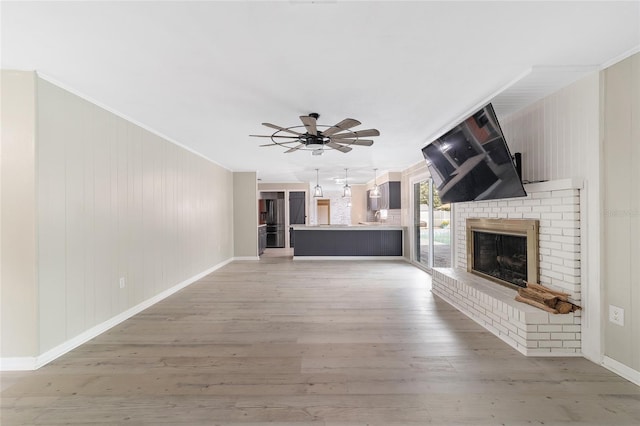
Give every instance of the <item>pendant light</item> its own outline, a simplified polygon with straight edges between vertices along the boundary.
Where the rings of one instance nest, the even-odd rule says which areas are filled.
[[[316,169],[317,179],[317,183],[314,189],[314,197],[316,198],[323,197],[323,193],[322,188],[319,184],[319,169]]]
[[[350,198],[351,196],[351,188],[349,184],[348,183],[348,169],[345,168],[345,184],[343,188],[343,198]]]
[[[380,190],[377,184],[377,169],[374,169],[374,188],[370,191],[369,196],[371,198],[380,198],[381,196]]]

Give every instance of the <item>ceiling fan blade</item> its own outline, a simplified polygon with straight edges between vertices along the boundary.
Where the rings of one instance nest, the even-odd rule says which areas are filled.
[[[347,130],[353,127],[357,126],[362,123],[357,120],[348,118],[343,120],[335,125],[323,131],[323,135],[329,136],[341,131]]]
[[[380,132],[376,129],[368,129],[352,132],[347,132],[343,133],[335,134],[330,139],[353,138],[358,138],[368,136],[379,136]]]
[[[373,140],[353,139],[337,139],[332,141],[335,143],[350,145],[371,146],[372,146],[374,142]]]
[[[293,140],[295,141],[286,141],[277,143],[265,144],[259,145],[259,147],[274,146],[281,146],[287,144],[295,143],[299,143],[301,141],[297,140]]]
[[[285,151],[284,153],[290,153],[296,151],[304,146],[304,144],[300,143],[298,146],[291,148]]]
[[[337,143],[329,141],[326,145],[336,150],[346,153],[352,150],[353,149],[347,146],[340,145]]]
[[[286,132],[294,134],[300,136],[304,135],[303,134],[289,129],[284,128],[280,126],[275,125],[270,123],[262,123],[262,125],[275,129]]]
[[[273,138],[271,137],[278,138],[284,138],[299,139],[299,137],[297,136],[288,136],[270,135],[248,135],[251,137],[256,137]]]
[[[308,133],[315,136],[317,133],[316,119],[314,117],[308,116],[300,116],[300,119],[306,128]]]

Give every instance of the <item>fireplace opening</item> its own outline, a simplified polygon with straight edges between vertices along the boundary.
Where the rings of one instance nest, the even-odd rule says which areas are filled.
[[[538,282],[538,231],[539,225],[537,220],[521,219],[503,219],[467,218],[466,223],[467,270],[497,283],[512,287],[526,287],[526,282]]]
[[[519,236],[482,232],[475,231],[473,240],[474,248],[474,257],[473,262],[475,270],[500,280],[505,281],[520,287],[526,287],[527,273],[527,245],[526,236]]]

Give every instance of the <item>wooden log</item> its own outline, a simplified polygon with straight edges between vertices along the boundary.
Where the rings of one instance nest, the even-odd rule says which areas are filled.
[[[560,314],[566,314],[571,312],[576,309],[574,309],[575,304],[574,306],[572,303],[563,301],[558,301],[558,302],[555,307],[555,309],[557,309]]]
[[[569,294],[550,289],[539,284],[531,283],[527,283],[527,287],[523,289],[518,289],[519,296],[523,299],[527,299],[549,307],[555,310],[555,313],[566,314],[581,309],[581,307],[569,301],[568,298]],[[528,303],[533,306],[537,306],[532,303]],[[516,296],[516,300],[522,301],[517,298]]]
[[[544,310],[551,313],[556,314],[559,312],[555,309],[551,308],[546,305],[542,303],[536,302],[536,301],[521,297],[520,295],[516,295],[515,300],[524,303],[531,305]]]
[[[559,301],[557,305],[556,304],[556,309],[562,314],[567,314],[570,312],[574,312],[578,310],[583,309],[582,308],[574,303],[568,302]]]
[[[549,293],[555,296],[557,296],[560,300],[564,301],[568,301],[568,296],[569,298],[570,294],[554,290],[539,284],[535,283],[530,283],[526,282],[528,288]]]
[[[539,291],[527,288],[519,288],[518,293],[521,297],[536,301],[537,302],[542,303],[554,309],[559,300],[558,297],[550,293],[544,292]]]

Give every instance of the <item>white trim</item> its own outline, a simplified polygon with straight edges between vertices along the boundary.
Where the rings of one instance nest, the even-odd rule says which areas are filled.
[[[371,261],[380,260],[401,260],[408,261],[405,256],[293,256],[293,260],[348,260],[346,261],[355,260],[373,260]]]
[[[584,357],[598,364],[602,363],[603,356],[602,313],[603,301],[600,277],[600,244],[593,241],[595,235],[596,240],[601,242],[599,208],[590,209],[589,207],[592,202],[590,198],[594,190],[593,186],[589,187],[589,181],[585,180],[584,190],[580,191],[580,224],[581,232],[580,239],[581,275],[581,293],[582,305],[584,309],[582,314],[581,331],[582,352]]]
[[[414,186],[418,183],[427,180],[431,177],[427,170],[424,170],[420,172],[409,176],[409,207],[408,205],[409,213],[409,220],[410,222],[407,227],[407,231],[409,242],[409,258],[412,263],[422,265],[422,269],[429,273],[431,268],[415,261],[416,253],[416,236],[414,230],[414,224],[416,223],[415,212],[415,201]]]
[[[106,331],[157,303],[233,261],[234,259],[230,258],[156,295],[113,317],[108,320],[89,329],[59,345],[36,357],[28,357],[0,358],[0,371],[33,370],[37,369],[41,367],[101,334]]]
[[[628,380],[637,385],[640,386],[640,371],[635,370],[609,357],[605,356],[604,355],[602,365],[609,370]]]
[[[584,185],[584,182],[582,178],[577,178],[573,177],[575,178],[570,178],[554,180],[549,181],[524,184],[525,191],[528,193],[533,192],[541,192],[562,190],[573,189],[583,189]]]
[[[37,357],[6,357],[4,358],[0,358],[0,371],[15,371],[36,370]]]
[[[626,51],[619,55],[604,63],[600,66],[600,70],[603,70],[610,67],[639,52],[640,52],[640,45],[638,45]]]
[[[183,144],[155,130],[120,112],[72,88],[50,76],[36,71],[36,76],[64,90],[109,112],[165,140],[185,150],[229,171],[233,172],[235,171],[202,154]]]
[[[256,256],[243,256],[239,257],[234,257],[233,256],[232,261],[255,261],[260,260],[260,257]]]

